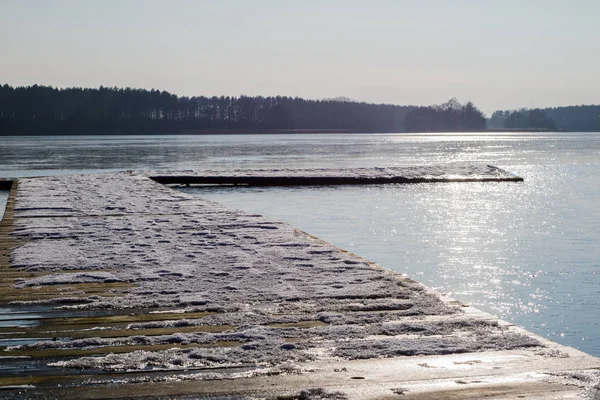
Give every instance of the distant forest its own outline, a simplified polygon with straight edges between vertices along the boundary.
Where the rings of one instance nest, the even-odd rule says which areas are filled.
[[[488,128],[535,129],[562,130],[576,132],[587,132],[591,131],[596,132],[600,131],[600,105],[582,105],[580,106],[570,106],[540,109],[500,110],[494,112],[488,122]]]
[[[410,132],[474,132],[486,130],[486,119],[482,112],[469,102],[464,105],[460,104],[456,99],[452,99],[446,103],[437,106],[421,107],[416,107],[409,112],[405,118],[405,131]]]
[[[243,131],[338,130],[369,133],[400,132],[439,132],[485,130],[485,117],[471,102],[463,106],[454,99],[439,106],[422,107],[356,102],[346,99],[314,100],[279,96],[273,97],[228,96],[212,97],[180,97],[164,91],[124,88],[74,88],[60,89],[46,86],[12,87],[7,84],[0,86],[0,135],[103,134],[157,134]]]
[[[163,91],[126,88],[72,88],[60,89],[48,86],[13,87],[5,84],[0,86],[0,135],[108,134],[143,134],[279,132],[284,131],[338,131],[364,133],[484,131],[489,128],[568,130],[573,131],[600,131],[600,106],[573,106],[542,109],[496,111],[487,122],[485,116],[473,103],[460,104],[455,98],[443,104],[430,106],[404,106],[358,102],[343,98],[319,100],[308,100],[296,97],[206,96],[182,97]]]

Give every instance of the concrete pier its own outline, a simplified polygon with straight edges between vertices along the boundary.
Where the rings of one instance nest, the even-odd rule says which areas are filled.
[[[180,193],[137,173],[106,174],[20,179],[12,185],[7,209],[0,229],[0,398],[190,398],[223,399],[379,399],[577,398],[599,394],[600,360],[569,347],[562,346],[433,291],[406,276],[381,267],[282,223]]]

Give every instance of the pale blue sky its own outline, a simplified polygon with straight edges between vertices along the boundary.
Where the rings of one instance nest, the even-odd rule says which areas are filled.
[[[488,113],[498,108],[541,107],[557,105],[600,103],[600,0],[504,0],[338,0],[216,0],[212,1],[98,0],[0,0],[0,82],[15,85],[43,84],[57,86],[109,86],[155,88],[183,95],[284,95],[318,98],[344,96],[363,101],[402,104],[434,104],[456,97],[462,101],[470,100]]]

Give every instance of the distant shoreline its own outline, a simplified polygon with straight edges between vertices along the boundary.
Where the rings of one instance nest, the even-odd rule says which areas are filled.
[[[0,137],[5,136],[158,136],[181,135],[235,135],[280,134],[348,134],[381,133],[404,133],[402,132],[359,132],[343,129],[243,129],[189,129],[176,132],[138,132],[134,133],[128,132],[105,132],[83,133],[46,134],[42,133],[7,133],[1,132]]]
[[[558,129],[538,128],[489,128],[485,131],[494,133],[495,132],[527,132],[570,132],[572,131],[562,129]]]
[[[536,132],[558,133],[573,132],[568,130],[560,129],[530,128],[525,129],[519,128],[491,128],[480,131],[451,131],[429,132],[362,132],[340,129],[191,129],[178,132],[162,133],[151,132],[131,133],[66,133],[62,134],[24,133],[18,134],[4,133],[0,133],[0,137],[5,137],[12,136],[16,137],[37,136],[111,136],[164,136],[187,135],[279,135],[326,134],[347,134],[351,135],[360,134],[403,134],[416,135],[425,134],[429,135],[438,133],[443,134],[503,133],[527,133]]]
[[[222,135],[235,134],[325,134],[330,133],[334,134],[345,133],[352,134],[357,132],[345,129],[188,129],[180,132],[179,134],[188,135],[217,135],[224,134]]]

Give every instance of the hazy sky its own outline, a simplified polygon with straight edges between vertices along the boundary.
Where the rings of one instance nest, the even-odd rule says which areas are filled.
[[[456,97],[461,101],[471,100],[487,113],[499,108],[536,107],[573,104],[600,104],[600,0],[469,0],[213,0],[174,0],[170,1],[138,0],[66,1],[0,0],[0,82],[12,85],[107,86],[155,88],[183,95],[283,95],[319,98],[343,96],[369,102],[429,105]]]

